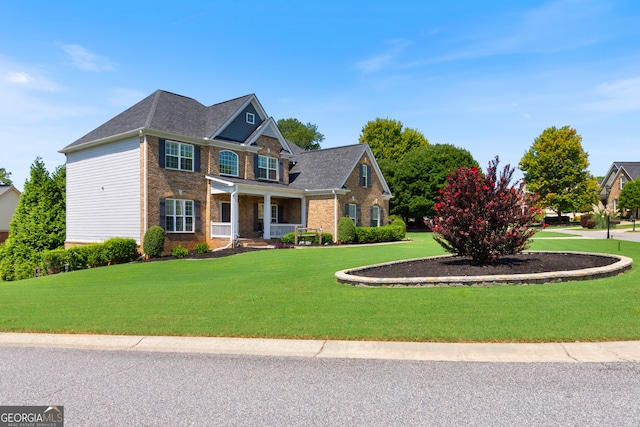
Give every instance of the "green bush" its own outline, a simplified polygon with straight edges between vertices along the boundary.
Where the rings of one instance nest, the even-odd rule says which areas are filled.
[[[294,244],[295,240],[295,233],[293,232],[285,234],[281,237],[281,241],[286,244]]]
[[[166,235],[164,230],[159,226],[151,226],[146,232],[144,237],[143,248],[144,254],[152,258],[156,258],[161,256],[164,250],[165,237]]]
[[[178,244],[179,245],[173,247],[171,251],[171,255],[174,257],[178,258],[182,258],[188,255],[189,251],[185,248]]]
[[[103,242],[104,258],[107,260],[108,264],[119,264],[131,262],[137,259],[139,255],[137,242],[131,238],[112,238]]]
[[[400,218],[398,217],[393,220],[389,226],[390,227],[392,228],[393,234],[393,239],[391,240],[403,240],[406,236],[406,225],[404,221]]]
[[[356,228],[354,223],[352,219],[348,217],[343,217],[339,219],[338,228],[338,241],[344,244],[353,243],[356,238]]]
[[[80,270],[88,268],[87,262],[88,252],[85,248],[85,246],[75,246],[67,250],[67,262],[69,263],[71,270]]]
[[[102,243],[93,243],[88,245],[83,246],[83,250],[86,255],[86,259],[87,267],[90,268],[105,266],[109,264],[109,259],[107,258],[105,249]]]
[[[203,254],[209,251],[209,245],[205,242],[201,242],[203,243],[198,243],[195,247],[195,249],[196,253],[201,254]]]
[[[69,259],[68,253],[65,249],[61,248],[60,249],[48,250],[43,253],[42,266],[47,274],[56,274],[60,272],[64,271],[65,265],[69,264],[68,257]]]

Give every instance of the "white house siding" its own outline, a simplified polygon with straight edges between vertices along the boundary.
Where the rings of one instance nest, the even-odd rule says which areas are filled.
[[[140,143],[138,137],[127,140],[106,144],[67,154],[66,172],[67,176],[67,208],[66,241],[70,243],[100,242],[112,237],[134,238],[140,244]]]
[[[11,219],[19,202],[20,196],[13,188],[7,188],[0,196],[0,232],[8,232]]]

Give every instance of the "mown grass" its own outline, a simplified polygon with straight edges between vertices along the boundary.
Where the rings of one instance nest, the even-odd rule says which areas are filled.
[[[598,341],[640,339],[640,276],[636,262],[632,271],[613,278],[550,285],[400,289],[356,288],[336,283],[334,274],[337,270],[380,262],[441,254],[441,248],[426,234],[410,234],[413,241],[390,245],[291,249],[254,252],[219,259],[195,261],[182,260],[113,266],[21,281],[0,283],[0,331],[19,331],[153,335],[173,335],[417,341],[481,342]],[[533,242],[532,250],[571,250],[618,253],[640,260],[640,243],[581,239],[541,239]]]

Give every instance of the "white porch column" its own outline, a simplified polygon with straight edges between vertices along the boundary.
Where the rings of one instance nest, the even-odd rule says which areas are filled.
[[[300,201],[301,203],[301,224],[303,228],[307,228],[307,212],[306,201],[306,197],[303,196]]]
[[[234,191],[231,194],[230,212],[231,228],[231,233],[230,240],[232,244],[237,237],[239,237],[239,217],[238,192],[237,187],[234,187]]]
[[[263,239],[270,239],[271,237],[270,233],[271,215],[271,197],[270,193],[266,193],[264,197],[263,220]]]

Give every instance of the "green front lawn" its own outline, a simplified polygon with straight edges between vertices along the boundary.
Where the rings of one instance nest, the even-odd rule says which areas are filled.
[[[441,254],[442,250],[427,233],[409,234],[413,241],[386,245],[272,250],[248,253],[225,258],[197,261],[183,260],[112,266],[14,282],[0,282],[0,331],[21,331],[154,335],[178,335],[331,339],[484,342],[594,341],[640,339],[640,273],[636,262],[632,270],[619,277],[589,281],[546,285],[455,288],[384,289],[352,287],[336,283],[333,275],[337,270],[387,261]],[[640,260],[640,243],[581,239],[534,240],[532,250],[574,250],[617,253],[620,243],[621,254]]]

